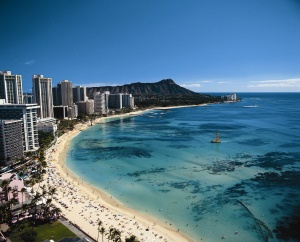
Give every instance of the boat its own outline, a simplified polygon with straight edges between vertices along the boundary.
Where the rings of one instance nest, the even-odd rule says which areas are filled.
[[[216,138],[212,140],[211,139],[211,143],[221,143],[221,141],[217,130],[216,133]]]

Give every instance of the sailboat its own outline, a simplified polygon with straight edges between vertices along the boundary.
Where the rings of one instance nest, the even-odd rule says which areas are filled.
[[[216,133],[216,138],[212,140],[211,139],[211,143],[221,143],[221,141],[217,130]]]

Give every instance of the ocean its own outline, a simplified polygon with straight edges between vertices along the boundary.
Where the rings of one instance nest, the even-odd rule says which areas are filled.
[[[283,241],[290,238],[290,241],[299,241],[299,231],[300,188],[300,93],[237,93],[242,102],[214,104],[202,106],[148,111],[139,116],[134,116],[127,118],[110,118],[104,123],[95,125],[74,137],[68,151],[66,163],[69,169],[90,184],[105,191],[127,206],[156,218],[172,226],[197,241],[217,241],[223,237],[228,241]],[[222,143],[209,143],[215,136],[218,130]]]

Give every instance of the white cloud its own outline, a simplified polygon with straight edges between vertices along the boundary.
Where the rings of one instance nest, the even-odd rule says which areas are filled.
[[[220,81],[216,83],[223,84],[231,83],[233,82]]]
[[[289,88],[294,87],[292,88],[298,87],[296,88],[300,87],[300,78],[295,78],[293,79],[287,79],[275,80],[271,80],[255,81],[251,83],[254,83],[247,86],[251,88],[253,87],[266,88],[272,87],[279,88]]]
[[[190,83],[188,84],[182,84],[179,86],[186,88],[193,88],[198,87],[196,88],[201,87],[201,84],[199,83]]]
[[[105,86],[109,86],[107,84],[103,83],[85,83],[81,84],[73,84],[73,86],[77,86],[90,87],[94,87]]]
[[[205,80],[201,82],[205,83],[210,83],[214,81],[211,80]]]
[[[122,85],[120,84],[114,84],[104,83],[100,83],[94,82],[96,83],[89,83],[77,84],[73,84],[73,86],[77,86],[90,87],[98,87],[109,86],[113,86]]]
[[[28,60],[30,61],[27,61],[23,64],[28,65],[32,65],[37,61],[33,60]]]

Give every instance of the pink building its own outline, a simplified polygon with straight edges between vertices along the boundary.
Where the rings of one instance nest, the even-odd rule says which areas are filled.
[[[2,181],[6,180],[10,181],[9,185],[8,186],[12,188],[8,194],[8,197],[5,197],[5,193],[3,192],[3,188],[0,186],[0,200],[9,200],[13,198],[16,198],[19,202],[20,204],[25,201],[25,194],[21,192],[21,189],[25,187],[23,179],[19,177],[18,176],[16,173],[5,173],[7,174],[2,174],[0,177],[0,185],[2,184]]]

